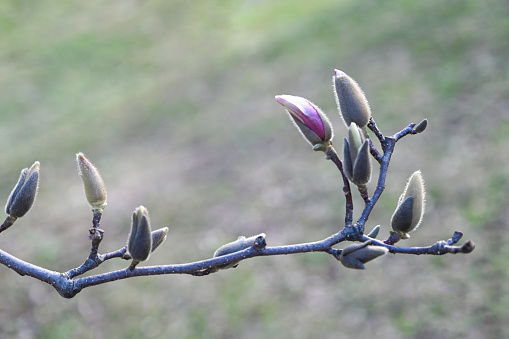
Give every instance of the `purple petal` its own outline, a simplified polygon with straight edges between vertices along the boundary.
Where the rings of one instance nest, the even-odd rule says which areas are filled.
[[[334,72],[335,72],[335,76],[337,77],[342,76],[346,76],[346,72],[345,74],[343,71],[335,69]]]
[[[275,97],[277,102],[286,107],[293,116],[298,119],[308,127],[322,139],[325,139],[325,131],[323,122],[316,108],[312,103],[305,99],[301,97],[289,95],[280,95]]]

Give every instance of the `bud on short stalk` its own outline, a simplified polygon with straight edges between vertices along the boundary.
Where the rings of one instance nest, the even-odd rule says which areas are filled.
[[[78,153],[76,156],[78,167],[79,174],[82,178],[85,192],[88,203],[92,206],[94,211],[102,211],[106,205],[106,201],[107,197],[105,186],[103,181],[97,169],[82,153]]]
[[[422,133],[426,128],[428,123],[427,119],[423,119],[419,124],[418,123],[414,129],[416,133]]]
[[[129,254],[133,260],[131,267],[133,267],[140,262],[148,259],[153,249],[153,243],[152,245],[153,235],[151,231],[148,209],[140,205],[133,213],[132,218],[132,224],[130,233],[128,237],[127,248]],[[159,240],[159,244],[156,245],[156,247],[163,241]]]
[[[378,246],[370,246],[370,240],[363,243],[356,243],[348,246],[344,249],[342,251],[339,258],[340,261],[345,267],[355,269],[365,269],[364,263],[368,262],[378,257],[387,253],[388,249],[384,247]]]
[[[253,246],[258,237],[265,237],[265,233],[263,233],[247,238],[241,235],[237,240],[224,245],[217,249],[212,257],[218,257],[237,252],[248,248]],[[238,266],[238,261],[223,265],[217,267],[220,269],[234,268]]]
[[[397,207],[391,219],[391,224],[393,232],[397,234],[400,238],[405,239],[411,237],[408,233],[415,230],[421,223],[425,205],[425,191],[423,179],[420,171],[415,171],[409,179],[402,195],[400,196]]]
[[[330,121],[324,113],[315,105],[306,99],[297,96],[287,95],[280,95],[275,97],[277,102],[278,102],[286,108],[291,119],[307,141],[312,145],[315,151],[325,151],[332,142],[333,132]]]
[[[367,236],[374,239],[377,237],[381,228],[380,225],[378,225],[373,228],[373,229]]]
[[[367,140],[362,130],[353,121],[349,128],[349,138],[344,140],[344,167],[347,178],[355,184],[359,186],[365,185],[371,180],[372,168],[369,147],[369,140]]]
[[[23,169],[17,183],[11,193],[7,201],[5,208],[6,213],[14,220],[23,216],[31,209],[36,197],[38,188],[40,164],[37,160],[30,168]]]
[[[367,100],[359,85],[350,77],[340,70],[335,70],[335,73],[333,77],[334,92],[339,113],[348,128],[353,122],[363,129],[367,124],[371,116],[370,108]]]

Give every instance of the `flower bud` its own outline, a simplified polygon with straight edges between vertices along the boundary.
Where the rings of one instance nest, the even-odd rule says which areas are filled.
[[[13,218],[18,218],[24,216],[31,208],[35,200],[38,188],[40,164],[37,160],[30,168],[23,169],[17,183],[11,193],[7,201],[5,208],[6,213]]]
[[[365,269],[364,263],[365,263],[387,253],[388,249],[384,247],[378,246],[370,246],[371,241],[369,240],[363,243],[356,243],[348,246],[344,249],[342,251],[339,258],[340,261],[345,267],[355,269]]]
[[[422,133],[426,128],[428,123],[427,119],[425,119],[421,121],[414,129],[416,133]]]
[[[369,149],[369,142],[365,137],[361,129],[353,121],[349,128],[349,140],[344,139],[344,148],[343,153],[345,174],[350,181],[357,185],[364,185],[370,182],[372,171],[371,159]]]
[[[134,261],[140,262],[148,259],[152,250],[152,235],[148,211],[145,207],[140,206],[133,211],[132,220],[132,224],[131,231],[128,238],[127,249],[129,254]]]
[[[323,151],[330,145],[333,137],[333,133],[330,121],[327,117],[316,105],[305,99],[297,96],[287,95],[280,95],[275,97],[278,102],[286,108],[289,115],[306,140],[312,145],[314,150]]]
[[[336,101],[340,115],[343,119],[347,127],[353,122],[362,127],[366,126],[371,116],[370,108],[367,100],[359,85],[350,77],[340,70],[335,70],[335,73],[333,77],[334,90]]]
[[[102,210],[106,206],[106,202],[107,196],[105,187],[102,179],[97,169],[82,153],[78,153],[76,156],[78,167],[79,174],[82,178],[84,184],[84,188],[87,200],[94,210]]]
[[[421,223],[425,205],[425,192],[423,179],[420,171],[416,171],[411,176],[406,185],[404,192],[399,198],[398,205],[391,219],[391,225],[394,232],[404,239],[411,237],[408,233],[415,230],[419,225]]]
[[[153,231],[152,232],[152,247],[151,252],[154,252],[156,248],[166,240],[169,229],[168,227],[164,227],[157,230]]]
[[[214,258],[237,252],[248,248],[254,245],[255,242],[258,237],[265,237],[265,233],[263,233],[247,238],[243,236],[239,236],[238,239],[222,246],[216,250],[213,256]],[[233,268],[237,267],[239,262],[237,261],[223,265],[217,267],[220,269],[224,269]]]
[[[375,238],[377,237],[381,228],[380,225],[378,225],[373,228],[373,229],[367,236],[374,239]]]

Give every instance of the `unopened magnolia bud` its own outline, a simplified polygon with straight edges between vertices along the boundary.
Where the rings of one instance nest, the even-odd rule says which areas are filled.
[[[378,236],[380,229],[381,228],[380,225],[378,225],[373,228],[373,229],[367,236],[374,239],[375,238]]]
[[[127,248],[128,252],[132,259],[138,262],[144,261],[148,259],[152,250],[152,235],[148,211],[144,206],[140,206],[133,211],[132,220],[132,224],[131,231],[128,238]]]
[[[369,149],[369,141],[366,139],[364,143],[360,149],[353,166],[352,182],[357,185],[365,185],[370,181],[371,177],[372,170],[370,154]]]
[[[378,246],[370,246],[370,240],[363,243],[358,243],[350,245],[345,248],[340,255],[339,260],[345,267],[355,269],[365,269],[364,263],[368,262],[378,257],[387,253],[388,249],[384,247]]]
[[[352,122],[348,130],[348,139],[353,151],[352,152],[352,157],[356,157],[358,152],[358,151],[366,139],[364,134],[360,127],[354,122]]]
[[[423,179],[420,171],[416,171],[411,176],[406,185],[404,192],[399,198],[398,205],[391,219],[391,225],[394,232],[404,239],[411,237],[408,233],[415,230],[421,223],[425,205],[425,192]]]
[[[212,257],[218,257],[237,252],[248,248],[254,245],[255,242],[258,237],[265,237],[265,233],[261,233],[261,234],[253,236],[246,238],[243,236],[239,236],[238,239],[222,246],[217,249]],[[238,261],[223,265],[217,267],[220,269],[234,268],[238,266]]]
[[[353,121],[349,128],[349,136],[348,141],[345,137],[344,142],[343,158],[345,174],[350,181],[359,186],[367,184],[371,178],[372,170],[371,159],[369,149],[369,142],[360,128]]]
[[[97,169],[82,153],[78,153],[76,156],[78,167],[79,174],[82,178],[84,184],[84,188],[87,200],[94,210],[102,210],[106,206],[106,202],[107,196],[105,186],[103,181]]]
[[[335,73],[333,77],[334,90],[336,101],[340,115],[343,119],[347,127],[353,122],[362,127],[366,126],[371,116],[370,108],[367,100],[359,85],[350,77],[340,70],[335,70]]]
[[[421,121],[414,129],[416,133],[422,133],[426,128],[428,123],[427,119],[425,119]]]
[[[168,227],[164,227],[157,230],[153,231],[152,232],[152,247],[151,252],[154,252],[156,248],[166,240],[169,229]]]
[[[355,160],[353,161],[352,162],[352,157],[350,149],[350,145],[347,139],[345,138],[344,138],[343,159],[343,166],[345,173],[345,174],[350,181],[352,180],[353,176],[353,164]]]
[[[285,107],[290,117],[305,139],[312,145],[314,150],[319,151],[325,151],[326,149],[331,143],[333,136],[332,126],[326,115],[315,105],[306,99],[297,96],[287,95],[279,95],[275,97],[277,102]]]
[[[5,208],[6,213],[13,218],[19,218],[25,215],[31,208],[35,200],[37,194],[39,178],[40,163],[37,161],[29,168],[23,169],[17,183],[11,193],[7,201]]]

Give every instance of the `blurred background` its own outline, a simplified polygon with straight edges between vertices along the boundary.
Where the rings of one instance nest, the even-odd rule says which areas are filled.
[[[24,260],[60,272],[80,265],[89,254],[88,231],[92,218],[76,169],[75,154],[81,151],[100,169],[108,190],[108,204],[101,224],[106,232],[100,251],[113,251],[125,245],[133,209],[142,203],[150,211],[153,228],[170,227],[168,241],[151,256],[148,265],[192,262],[211,257],[217,247],[236,238],[265,232],[269,246],[320,240],[338,231],[344,218],[344,202],[338,170],[305,142],[273,97],[279,93],[303,96],[320,106],[333,122],[339,151],[346,131],[335,106],[331,80],[334,68],[341,69],[358,81],[370,102],[377,125],[387,136],[427,117],[430,123],[424,134],[403,138],[397,145],[383,195],[367,226],[383,225],[380,237],[388,236],[388,222],[409,175],[420,168],[427,185],[427,208],[422,226],[402,246],[427,246],[461,231],[478,246],[470,255],[422,256],[387,255],[367,265],[367,271],[348,270],[330,256],[320,253],[251,259],[238,267],[205,277],[178,276],[140,277],[88,288],[67,301],[50,286],[0,266],[0,338],[426,338],[500,338],[509,336],[509,244],[507,235],[509,172],[507,156],[509,149],[509,2],[500,0],[406,1],[298,0],[260,1],[28,1],[12,0],[0,2],[0,192],[6,200],[22,168],[41,161],[41,182],[37,201],[31,212],[0,236],[0,248]],[[92,273],[121,269],[130,263],[111,259]],[[361,202],[356,197],[355,217],[359,217]]]

